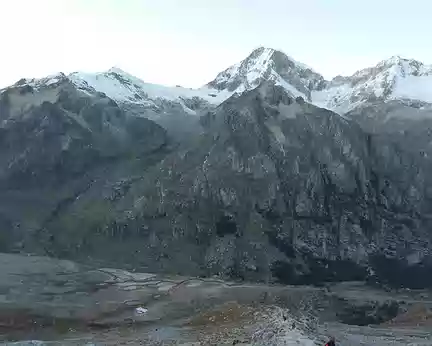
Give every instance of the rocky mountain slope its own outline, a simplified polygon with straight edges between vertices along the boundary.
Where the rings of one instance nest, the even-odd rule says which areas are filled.
[[[170,88],[148,84],[118,69],[95,75],[75,73],[68,76],[61,74],[39,80],[22,80],[0,93],[0,245],[2,250],[37,253],[141,270],[199,276],[217,275],[257,281],[276,281],[296,284],[351,280],[372,280],[398,286],[420,287],[432,285],[427,273],[432,266],[430,225],[432,192],[429,127],[426,112],[429,106],[424,94],[403,94],[398,88],[406,79],[427,80],[429,69],[420,64],[394,59],[349,77],[327,81],[313,70],[275,50],[260,48],[240,63],[226,70],[201,89]],[[402,120],[417,109],[426,120],[422,123]],[[377,130],[387,124],[388,117],[397,119],[387,131]],[[317,107],[314,103],[340,111],[340,115],[329,110]],[[328,97],[344,90],[343,98]]]
[[[0,96],[0,212],[0,247],[4,250],[12,250],[15,246],[20,247],[20,240],[32,231],[42,226],[43,222],[61,211],[63,204],[73,200],[93,186],[127,172],[141,172],[146,159],[163,152],[168,143],[168,137],[164,129],[148,119],[135,117],[125,114],[114,101],[102,95],[90,96],[81,92],[64,76],[55,79],[50,78],[49,83],[30,85],[16,85],[2,92]]]

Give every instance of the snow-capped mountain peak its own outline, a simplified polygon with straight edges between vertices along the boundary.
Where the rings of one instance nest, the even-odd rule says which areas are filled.
[[[326,88],[322,90],[313,92],[312,98],[314,103],[322,107],[330,109],[339,113],[346,113],[362,104],[379,100],[383,101],[396,100],[403,100],[407,99],[426,102],[432,102],[432,66],[428,66],[416,60],[403,58],[399,56],[393,56],[390,58],[379,62],[376,66],[363,69],[358,71],[349,77],[343,77],[339,76],[328,82]]]
[[[129,74],[119,67],[115,66],[112,67],[106,72],[109,73],[125,74],[129,75]]]
[[[298,62],[280,51],[270,48],[261,47],[254,50],[247,58],[218,74],[214,80],[206,85],[209,87],[230,92],[242,93],[246,90],[250,90],[255,88],[265,80],[272,80],[277,84],[281,85],[295,97],[300,96],[310,101],[310,91],[311,87],[319,87],[324,81],[323,77],[304,64]]]
[[[392,74],[398,74],[402,76],[411,75],[422,75],[427,74],[431,72],[431,66],[426,66],[421,62],[413,59],[409,59],[403,58],[399,56],[394,56],[386,60],[384,60],[377,64],[376,69],[380,70],[383,69],[390,69]]]
[[[112,76],[124,82],[128,83],[135,83],[139,85],[143,84],[143,80],[140,79],[129,73],[118,67],[113,67],[103,73],[105,75]]]
[[[16,87],[27,86],[32,88],[36,90],[42,87],[54,85],[66,80],[68,78],[67,77],[64,73],[60,72],[59,73],[51,75],[41,78],[29,78],[31,79],[23,78],[21,79],[12,86],[12,87]]]
[[[227,90],[232,92],[236,91],[240,92],[255,87],[259,80],[267,74],[270,67],[271,57],[275,50],[268,48],[260,47],[252,52],[247,58],[240,62],[219,73],[213,81],[207,84],[209,86],[221,90]]]
[[[385,65],[389,66],[397,64],[401,64],[400,63],[405,61],[409,61],[409,59],[404,58],[399,55],[394,55],[387,59],[383,60],[377,64],[377,66],[381,66]]]
[[[414,59],[409,59],[398,55],[395,55],[387,59],[383,60],[378,63],[376,67],[378,68],[383,67],[388,67],[398,65],[400,66],[409,65],[415,68],[416,67],[420,68],[421,67],[425,65],[421,62]]]

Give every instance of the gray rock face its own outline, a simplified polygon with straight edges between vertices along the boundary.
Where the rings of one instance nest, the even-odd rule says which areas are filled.
[[[379,101],[357,107],[345,115],[354,120],[361,125],[364,130],[371,133],[385,133],[389,134],[393,133],[397,134],[406,131],[422,132],[430,128],[432,117],[432,105],[428,104],[424,102],[408,100],[393,101],[385,102]]]
[[[134,167],[144,164],[143,160],[162,150],[167,143],[166,131],[150,120],[126,115],[112,99],[100,96],[91,97],[76,90],[65,78],[37,90],[27,86],[22,87],[18,85],[0,93],[0,217],[1,235],[0,247],[4,250],[20,249],[23,245],[23,239],[33,231],[40,229],[47,220],[61,212],[63,207],[96,185],[104,184],[119,174],[134,174]]]
[[[129,103],[118,103],[120,108],[127,113],[139,117],[143,117],[153,121],[167,131],[167,133],[171,139],[177,142],[182,142],[189,139],[192,136],[201,134],[203,130],[200,124],[200,118],[201,114],[205,114],[211,107],[201,100],[185,100],[183,101],[189,106],[194,108],[194,114],[186,112],[182,106],[177,103],[160,100],[154,101],[158,106],[146,107],[140,105]]]
[[[259,88],[230,99],[200,120],[205,133],[174,149],[160,162],[142,171],[138,179],[125,179],[117,184],[93,189],[83,197],[70,203],[60,212],[45,222],[43,230],[26,242],[27,250],[43,249],[53,255],[83,260],[99,261],[147,271],[209,276],[220,275],[256,281],[275,281],[300,284],[333,281],[375,279],[394,285],[423,286],[430,285],[428,277],[422,274],[428,270],[430,242],[428,210],[428,161],[420,155],[413,156],[395,143],[385,134],[368,135],[356,122],[290,97],[283,88],[270,83],[264,83]]]

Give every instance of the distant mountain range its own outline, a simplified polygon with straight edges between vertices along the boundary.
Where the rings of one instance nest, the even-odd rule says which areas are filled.
[[[60,74],[40,79],[23,79],[14,85],[28,85],[35,88],[52,85],[67,78],[81,90],[88,93],[102,92],[117,102],[134,104],[150,109],[157,109],[162,101],[177,103],[188,113],[193,114],[197,112],[196,102],[218,105],[229,97],[255,88],[264,81],[272,81],[283,87],[294,97],[300,97],[318,106],[332,110],[343,115],[358,106],[377,100],[389,101],[396,100],[432,103],[432,67],[415,60],[402,58],[398,56],[379,62],[376,66],[363,69],[348,77],[338,76],[329,81],[309,67],[277,50],[262,47],[253,51],[248,57],[218,74],[215,79],[199,89],[191,89],[179,87],[168,87],[145,82],[117,68],[113,68],[105,72],[92,74],[75,72],[69,75]]]

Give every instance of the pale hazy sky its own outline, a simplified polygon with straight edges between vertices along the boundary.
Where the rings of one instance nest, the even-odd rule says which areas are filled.
[[[309,65],[328,78],[340,74],[350,74],[360,68],[367,67],[393,55],[400,55],[432,64],[432,1],[428,0],[211,0],[0,0],[0,87],[11,84],[23,77],[40,77],[60,71],[67,73],[75,71],[96,72],[117,66],[149,82],[171,85],[180,84],[184,86],[197,87],[213,79],[217,73],[245,57],[255,48],[262,46],[276,48]]]

